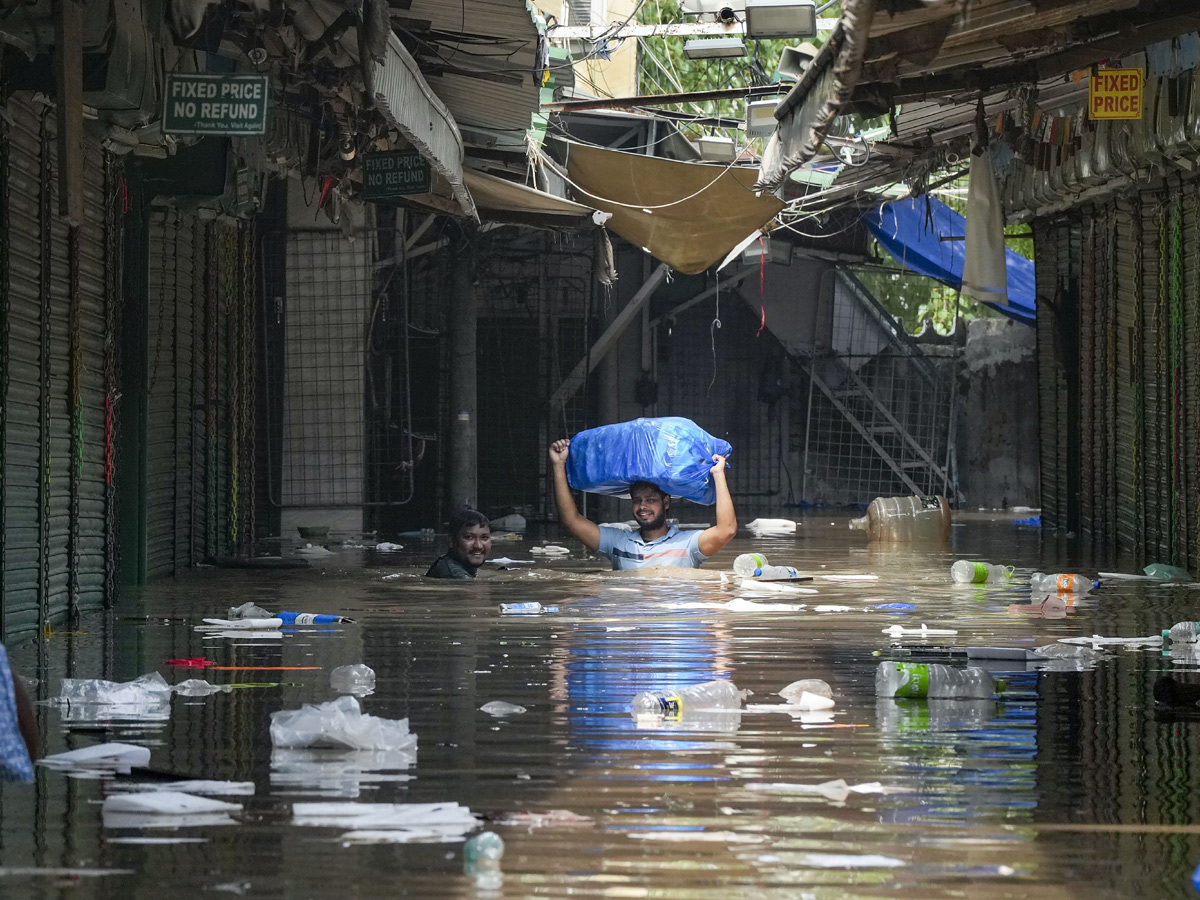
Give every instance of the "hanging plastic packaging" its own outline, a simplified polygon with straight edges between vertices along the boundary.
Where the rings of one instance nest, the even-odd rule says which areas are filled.
[[[585,430],[571,439],[567,465],[568,482],[574,489],[608,495],[627,496],[630,485],[638,481],[646,481],[656,485],[669,495],[681,497],[706,505],[713,505],[716,500],[715,487],[709,473],[712,467],[714,454],[728,456],[733,452],[730,444],[709,434],[690,420],[681,417],[640,418],[641,419]]]

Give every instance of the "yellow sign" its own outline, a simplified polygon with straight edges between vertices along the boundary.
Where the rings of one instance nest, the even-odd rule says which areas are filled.
[[[1123,68],[1119,69],[1099,69],[1091,75],[1089,86],[1089,118],[1093,120],[1142,119],[1144,74],[1141,68]]]

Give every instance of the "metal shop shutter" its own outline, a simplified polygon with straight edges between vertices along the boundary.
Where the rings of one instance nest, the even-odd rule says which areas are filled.
[[[147,391],[148,396],[146,509],[147,577],[170,576],[191,565],[192,427],[192,353],[194,294],[194,238],[197,229],[195,219],[168,208],[153,208],[150,213],[148,268]]]
[[[1051,529],[1067,525],[1067,446],[1060,436],[1060,419],[1065,425],[1067,392],[1058,357],[1055,319],[1051,302],[1056,298],[1060,278],[1065,276],[1067,227],[1038,220],[1034,224],[1036,253],[1038,261],[1036,269],[1037,309],[1037,337],[1040,481],[1043,525]]]
[[[0,558],[0,576],[5,606],[4,631],[11,632],[65,619],[73,607],[101,605],[105,598],[109,525],[106,502],[104,399],[106,287],[114,261],[104,250],[108,236],[105,155],[95,142],[85,142],[85,225],[76,230],[77,247],[71,247],[72,231],[57,217],[56,158],[52,109],[16,96],[9,100],[5,147],[3,216],[7,246],[3,319],[3,430],[0,447],[3,478],[0,514],[4,537]]]
[[[1116,354],[1115,407],[1119,412],[1115,417],[1116,516],[1117,548],[1121,554],[1140,554],[1144,533],[1140,450],[1144,445],[1144,430],[1141,417],[1142,403],[1142,385],[1140,368],[1141,348],[1142,285],[1141,220],[1135,199],[1126,195],[1115,202],[1115,230]]]

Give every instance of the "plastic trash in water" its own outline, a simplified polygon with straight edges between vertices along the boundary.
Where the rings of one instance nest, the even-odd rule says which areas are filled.
[[[999,583],[1009,581],[1013,578],[1014,567],[967,560],[958,560],[951,567],[950,573],[954,583],[966,584]]]
[[[485,561],[486,563],[504,566],[513,565],[533,565],[537,562],[534,560],[528,560],[514,559],[506,557],[491,559]]]
[[[309,802],[293,803],[293,825],[313,827],[332,827],[350,829],[341,839],[357,842],[378,842],[403,843],[411,841],[446,842],[462,840],[468,832],[478,827],[479,822],[470,809],[453,802],[439,803],[368,803],[344,802]]]
[[[532,555],[560,556],[570,555],[570,549],[559,545],[548,544],[543,546],[536,546],[529,548]]]
[[[958,634],[957,630],[951,629],[932,629],[923,623],[919,628],[897,625],[893,625],[883,629],[882,632],[893,637],[908,636],[950,636]]]
[[[230,608],[228,612],[228,619],[232,620],[237,619],[266,619],[273,618],[273,614],[252,602],[248,602],[236,607]]]
[[[983,669],[975,667],[959,668],[938,664],[925,664],[884,661],[878,667],[875,680],[877,695],[881,697],[989,699],[997,691],[997,684],[990,673]]]
[[[892,612],[902,612],[915,610],[916,606],[914,604],[902,602],[889,602],[891,603],[876,604],[873,608],[878,610]]]
[[[1019,526],[1034,527],[1041,527],[1041,519],[1040,515],[1037,515],[1021,519],[1016,519],[1012,521],[1012,524]]]
[[[1099,582],[1078,574],[1066,573],[1047,575],[1036,571],[1030,578],[1031,591],[1036,594],[1057,592],[1062,593],[1074,593],[1079,594],[1086,593],[1094,587],[1099,587]]]
[[[350,694],[360,696],[365,696],[373,693],[376,683],[376,673],[368,666],[362,663],[336,667],[330,674],[330,684],[332,689],[341,694]]]
[[[136,813],[172,816],[200,813],[220,813],[240,812],[244,807],[240,804],[174,791],[145,791],[131,793],[125,792],[108,795],[103,802],[102,813]]]
[[[634,718],[650,715],[679,719],[688,711],[739,710],[742,702],[742,694],[730,680],[714,680],[683,688],[660,691],[644,691],[634,697],[632,707]]]
[[[403,545],[385,541],[377,543],[374,549],[380,552],[396,552],[394,551],[404,550]]]
[[[749,594],[772,595],[785,595],[818,594],[817,589],[796,586],[783,581],[761,581],[757,579],[742,579],[738,587],[740,591]]]
[[[183,697],[202,697],[223,692],[227,693],[233,691],[233,686],[229,684],[219,685],[200,679],[188,679],[172,686],[173,692]]]
[[[491,701],[481,706],[480,710],[495,717],[502,717],[511,715],[520,714],[527,712],[525,707],[503,701]]]
[[[734,560],[732,567],[735,574],[743,578],[749,578],[753,577],[756,570],[768,566],[767,558],[761,554],[753,553],[741,554]]]
[[[745,529],[757,537],[768,536],[784,536],[796,534],[797,524],[794,520],[766,518],[756,518],[745,525]]]
[[[850,785],[843,779],[836,779],[824,783],[812,784],[777,782],[770,783],[752,782],[742,786],[747,790],[810,794],[817,794],[834,803],[843,803],[852,794],[882,794],[888,792],[880,782],[874,782]]]
[[[792,566],[768,565],[754,569],[753,577],[760,581],[812,581],[811,576],[802,576],[800,572]]]
[[[284,623],[281,617],[225,619],[210,617],[201,619],[203,624],[195,626],[196,631],[203,632],[252,630],[257,631],[279,629]]]
[[[334,555],[333,551],[321,546],[315,546],[309,543],[303,547],[297,548],[293,551],[297,555],[308,558],[326,558]]]
[[[151,750],[144,746],[113,742],[91,746],[44,757],[37,761],[38,765],[57,771],[87,773],[107,772],[125,774],[129,774],[132,768],[148,766],[151,758]]]
[[[341,615],[330,614],[301,613],[284,611],[277,614],[284,624],[293,625],[329,624],[343,623],[353,624],[355,620]]]
[[[505,847],[503,839],[492,831],[486,831],[469,838],[464,847],[464,857],[469,860],[477,860],[484,859],[496,861],[502,858]]]
[[[818,711],[833,708],[835,704],[830,686],[821,679],[802,679],[791,683],[777,692],[781,696],[790,704],[796,706],[803,711]]]
[[[357,698],[348,695],[319,705],[304,705],[298,710],[281,710],[271,714],[270,735],[274,746],[287,748],[324,747],[370,750],[410,750],[415,757],[416,735],[409,732],[408,719],[390,720],[362,713]]]
[[[211,796],[253,796],[256,791],[255,783],[212,780],[187,780],[171,782],[133,782],[121,780],[113,780],[104,785],[107,792],[136,793],[175,792],[192,795]]]
[[[1157,581],[1172,582],[1191,582],[1191,574],[1184,568],[1161,563],[1152,563],[1144,568],[1145,575]]]
[[[172,688],[158,672],[143,675],[129,682],[120,683],[99,679],[63,679],[58,700],[61,706],[64,721],[70,723],[91,722],[112,720],[129,721],[166,721],[170,718]]]
[[[1131,650],[1155,649],[1161,647],[1165,641],[1162,635],[1157,635],[1138,637],[1107,637],[1099,635],[1087,637],[1060,638],[1058,643],[1090,646],[1094,649],[1105,647],[1124,647]]]
[[[850,521],[850,528],[867,531],[869,541],[889,543],[904,542],[936,542],[945,543],[949,537],[951,515],[946,499],[940,495],[928,496],[911,496],[876,498],[870,503],[864,516]]]
[[[528,602],[510,603],[500,603],[500,610],[502,614],[536,615],[544,613],[557,613],[560,607],[554,606],[544,606],[540,603],[535,601],[526,601]]]

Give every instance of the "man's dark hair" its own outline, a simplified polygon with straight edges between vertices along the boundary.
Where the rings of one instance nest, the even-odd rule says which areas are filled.
[[[486,526],[490,529],[490,521],[487,516],[474,509],[464,506],[454,510],[450,517],[447,533],[450,539],[454,540],[466,529],[477,526]]]
[[[657,485],[651,482],[642,480],[632,483],[629,487],[629,492],[631,497],[636,488],[642,487],[649,488],[660,494],[664,499],[670,496]]]

